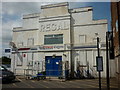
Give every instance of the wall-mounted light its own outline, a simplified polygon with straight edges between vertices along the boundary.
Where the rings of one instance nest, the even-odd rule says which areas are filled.
[[[56,56],[56,54],[54,54],[53,53],[52,58],[55,58]]]
[[[95,36],[98,36],[100,34],[96,33],[95,32]]]
[[[63,56],[67,57],[66,53],[65,55],[64,53]]]

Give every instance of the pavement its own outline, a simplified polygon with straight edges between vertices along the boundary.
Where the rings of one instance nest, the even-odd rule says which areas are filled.
[[[66,81],[62,79],[56,79],[48,78],[44,80],[31,80],[27,79],[27,80],[23,77],[21,77],[17,76],[15,81],[8,83],[6,83],[2,84],[2,87],[3,89],[8,88],[84,88],[86,90],[87,88],[92,90],[96,88],[97,89],[99,89],[99,79],[80,79],[68,80]],[[111,90],[114,89],[112,90],[118,89],[118,85],[116,80],[115,78],[111,78],[110,81],[110,86]],[[107,86],[106,85],[106,80],[107,79],[103,78],[101,80],[101,88],[106,90]]]

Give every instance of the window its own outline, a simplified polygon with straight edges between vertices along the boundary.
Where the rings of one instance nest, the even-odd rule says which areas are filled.
[[[97,38],[93,38],[93,42],[97,42]]]
[[[63,44],[63,34],[57,34],[53,35],[45,35],[44,38],[44,42],[45,46],[47,44]]]
[[[28,53],[27,56],[28,56],[27,60],[28,59],[27,61],[29,62],[26,64],[32,66],[33,65],[34,53]]]
[[[18,45],[18,47],[22,47],[23,46],[23,42],[19,42]]]
[[[28,38],[28,46],[33,46],[34,44],[34,38]]]
[[[79,43],[81,44],[86,42],[86,38],[85,35],[79,35]]]
[[[116,32],[118,32],[118,20],[116,20]]]
[[[80,64],[82,65],[86,65],[86,51],[80,51],[79,56],[80,62],[81,60]]]
[[[22,53],[17,53],[16,57],[17,55],[17,66],[22,66],[23,62],[23,60]]]

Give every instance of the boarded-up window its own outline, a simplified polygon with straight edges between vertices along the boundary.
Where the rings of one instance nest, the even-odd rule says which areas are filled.
[[[33,46],[34,44],[34,38],[28,38],[28,46]]]
[[[97,38],[93,38],[93,42],[97,42]]]
[[[97,51],[93,51],[93,66],[96,66],[96,56],[98,56],[97,53]]]
[[[79,64],[83,65],[86,65],[86,51],[80,51],[80,59],[81,63]]]
[[[28,58],[27,57],[28,61],[27,59],[28,62],[28,65],[33,65],[34,54],[33,53],[29,53],[27,54]]]
[[[17,66],[22,66],[23,62],[23,60],[22,53],[17,53]]]
[[[79,43],[82,44],[80,43],[85,43],[86,41],[86,36],[84,35],[79,35]]]
[[[87,51],[87,64],[91,67],[93,64],[93,52],[91,51]]]
[[[18,45],[18,47],[22,47],[23,46],[23,42],[19,42]]]

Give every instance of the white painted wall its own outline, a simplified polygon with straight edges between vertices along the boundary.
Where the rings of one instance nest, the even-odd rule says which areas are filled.
[[[88,8],[84,8],[71,10],[72,14],[72,22],[71,20],[73,27],[73,40],[74,46],[78,46],[93,45],[91,44],[95,45],[97,44],[95,39],[97,36],[96,37],[95,33],[98,33],[98,36],[100,38],[100,42],[105,42],[106,34],[105,36],[107,29],[108,31],[107,24],[107,20],[92,20],[92,10],[91,12],[92,8],[90,7],[86,7]],[[74,58],[75,63],[74,68],[75,72],[77,68],[77,62],[75,61],[79,61],[81,66],[82,64],[85,71],[86,69],[87,71],[87,63],[89,63],[89,65],[90,71],[93,76],[98,77],[98,74],[96,70],[96,63],[97,49],[91,48],[85,49],[86,48],[82,49],[76,49],[79,51],[74,52],[73,56]],[[100,51],[100,55],[103,56],[103,67],[104,71],[102,73],[102,77],[106,77],[106,53],[105,49],[103,49]],[[87,9],[91,9],[90,11]],[[77,55],[75,54],[76,52],[77,54]]]
[[[98,73],[96,67],[96,62],[97,50],[79,50],[74,52],[74,57],[73,55],[74,59],[74,65],[75,63],[74,68],[74,69],[76,72],[78,65],[81,65],[81,69],[82,67],[83,65],[83,70],[85,71],[89,70],[87,69],[89,64],[89,69],[91,74],[95,77],[98,77]],[[101,56],[103,56],[103,70],[101,75],[102,77],[106,77],[106,58],[105,53],[107,53],[103,50],[100,52],[102,52]],[[86,74],[85,72],[84,75]]]
[[[105,33],[107,30],[107,24],[103,24],[105,25],[98,25],[84,26],[80,26],[74,27],[74,40],[75,38],[74,42],[75,44],[79,44],[79,35],[85,35],[86,37],[86,43],[92,43],[94,38],[96,38],[95,33],[99,33],[98,34],[101,40],[101,42],[105,42]]]
[[[73,13],[71,14],[74,21],[73,22],[74,25],[80,25],[89,24],[87,23],[92,22],[92,11],[90,10],[89,12],[88,10],[93,8],[91,7],[87,7],[85,8],[80,8],[74,9],[69,12]]]
[[[107,25],[107,21],[105,20],[92,20],[92,8],[90,7],[75,9],[69,10],[70,12],[69,14],[68,12],[68,8],[67,6],[51,8],[47,8],[55,5],[50,5],[43,7],[42,10],[41,14],[35,14],[27,15],[23,16],[23,27],[21,28],[17,28],[13,29],[13,39],[12,41],[16,44],[18,48],[22,48],[18,45],[19,42],[23,42],[23,46],[25,47],[29,47],[27,43],[28,39],[30,38],[34,38],[34,47],[36,47],[39,45],[44,45],[44,35],[57,34],[63,34],[63,44],[60,45],[64,46],[64,44],[69,45],[70,45],[70,41],[71,37],[70,33],[70,29],[72,30],[73,40],[73,42],[74,46],[79,45],[83,46],[87,44],[87,45],[96,44],[96,43],[97,42],[92,39],[96,38],[95,33],[98,33],[98,35],[100,38],[100,42],[105,42],[105,36],[107,29],[108,31]],[[14,65],[17,67],[14,68],[21,69],[25,69],[29,67],[27,65],[28,61],[38,62],[36,61],[44,62],[43,69],[41,65],[40,66],[40,71],[42,68],[44,72],[45,68],[45,56],[51,56],[54,54],[56,54],[56,56],[62,56],[63,63],[65,60],[69,61],[69,70],[71,66],[71,60],[70,51],[60,51],[54,52],[54,49],[47,51],[53,51],[51,52],[47,52],[43,50],[43,51],[39,49],[34,52],[32,50],[24,51],[19,51],[24,53],[22,54],[26,54],[26,57],[23,57],[23,64],[22,66],[16,66],[16,65],[17,55],[12,54],[12,64],[11,62],[12,70]],[[91,71],[93,76],[97,77],[98,75],[98,73],[96,71],[96,62],[97,50],[92,48],[90,49],[76,49],[73,54],[74,69],[76,72],[77,66],[77,62],[85,66],[87,65],[87,62],[89,62],[90,68],[94,71]],[[106,55],[105,48],[102,48],[100,55],[104,56],[103,57],[104,63],[103,61],[104,66],[104,70],[102,73],[102,77],[105,77],[106,73]],[[54,24],[57,28],[60,26],[59,24],[64,22],[67,23],[68,27],[67,29],[53,29],[52,25]],[[80,43],[80,35],[83,36],[81,35],[85,36],[85,40]],[[37,69],[37,65],[34,64],[31,68]],[[45,30],[41,28],[41,25],[44,25],[46,29]],[[87,70],[87,67],[84,67],[85,70]],[[34,72],[35,75],[38,72]],[[20,73],[19,69],[17,72]],[[70,15],[71,13],[71,18],[70,20]],[[63,55],[64,53],[66,56],[66,57]],[[32,59],[32,55],[33,53],[33,57]]]
[[[22,27],[25,29],[36,29],[37,28],[38,30],[39,24],[39,18],[40,14],[38,13],[34,14],[23,15],[23,22]]]
[[[41,41],[37,43],[40,45],[44,45],[44,35],[58,34],[63,34],[64,39],[63,40],[64,43],[62,44],[70,43],[70,19],[66,20],[57,20],[57,19],[54,21],[42,22],[38,25],[40,26],[39,31],[39,36],[38,41]],[[64,23],[67,23],[67,28],[64,29],[66,30],[62,29],[64,30],[59,29],[61,30],[55,29],[53,32],[52,28],[48,28],[50,29],[47,31],[46,30],[44,31],[42,30],[41,32],[41,25],[45,25],[46,28],[48,24],[49,26],[51,23],[57,25],[58,21],[60,23],[66,22]],[[56,26],[58,29],[59,26],[60,25]],[[51,19],[52,19],[52,18],[51,17]],[[58,19],[59,19],[59,18],[58,17]],[[65,25],[65,27],[66,27],[66,26]]]
[[[34,40],[34,45],[37,45],[38,43],[38,38],[37,40],[38,34],[36,30],[32,31],[25,31],[13,32],[13,37],[12,41],[16,44],[17,47],[21,47],[18,45],[21,41],[23,43],[23,47],[26,46],[28,46],[28,40],[29,38],[33,38]]]

